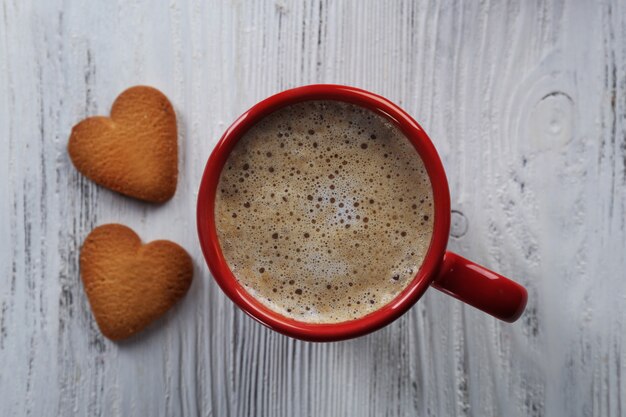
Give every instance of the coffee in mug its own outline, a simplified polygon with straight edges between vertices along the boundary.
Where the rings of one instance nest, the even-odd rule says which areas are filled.
[[[283,107],[260,120],[238,141],[228,157],[220,176],[215,199],[215,220],[218,238],[225,260],[238,281],[253,297],[268,308],[286,317],[309,323],[338,323],[360,318],[379,309],[394,299],[413,280],[427,253],[432,237],[434,216],[432,187],[420,155],[399,128],[382,116],[368,109],[347,102],[310,100]]]

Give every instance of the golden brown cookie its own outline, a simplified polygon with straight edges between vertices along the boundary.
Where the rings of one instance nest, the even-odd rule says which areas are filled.
[[[172,106],[166,96],[156,89],[146,86],[135,86],[126,90],[119,95],[113,104],[110,117],[97,116],[87,118],[73,127],[68,146],[69,154],[73,163],[80,172],[97,183],[125,195],[152,202],[163,202],[171,198],[176,190],[178,169],[176,116]]]
[[[149,324],[161,316],[173,305],[186,294],[191,284],[193,272],[192,260],[186,251],[178,245],[170,241],[160,240],[143,245],[137,234],[128,227],[118,224],[107,224],[96,228],[87,237],[80,252],[80,265],[83,284],[96,320],[103,334],[113,340],[124,339],[142,330]]]

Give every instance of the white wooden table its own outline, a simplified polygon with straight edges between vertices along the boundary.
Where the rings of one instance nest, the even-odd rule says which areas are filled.
[[[620,0],[576,1],[359,1],[320,0],[151,2],[147,0],[108,2],[2,0],[0,14],[0,416],[611,416],[626,416],[626,4]],[[213,282],[201,254],[195,231],[196,193],[205,161],[220,135],[235,117],[262,98],[287,88],[317,82],[344,83],[372,90],[400,104],[419,120],[435,142],[448,172],[454,212],[450,248],[526,284],[530,295],[527,313],[514,325],[502,323],[433,290],[399,320],[381,331],[359,339],[333,344],[306,344],[271,332],[238,311]],[[98,187],[78,174],[67,157],[66,144],[72,124],[89,115],[106,114],[118,93],[133,84],[151,84],[168,94],[178,113],[181,144],[180,177],[176,197],[162,207],[139,203]],[[145,239],[166,238],[182,244],[195,258],[195,279],[187,298],[151,329],[127,342],[115,344],[99,335],[79,280],[78,255],[81,243],[92,227],[109,222],[127,223]]]

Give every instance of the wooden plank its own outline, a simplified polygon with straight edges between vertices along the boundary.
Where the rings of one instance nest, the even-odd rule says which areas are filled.
[[[376,1],[301,0],[159,3],[144,1],[91,4],[3,0],[0,19],[0,246],[0,415],[64,416],[68,415],[399,416],[475,415],[480,416],[626,416],[624,324],[626,311],[626,6],[617,0],[588,3],[557,0],[540,2]],[[372,90],[402,105],[421,123],[435,142],[448,172],[454,209],[450,248],[524,283],[530,292],[528,312],[514,326],[501,323],[432,290],[405,316],[381,331],[354,341],[315,345],[285,338],[264,328],[234,308],[212,280],[199,249],[195,229],[196,192],[207,157],[227,125],[255,102],[283,89],[316,82],[344,83]],[[106,114],[118,92],[134,84],[152,84],[170,96],[180,120],[181,176],[176,198],[160,207],[139,203],[100,188],[76,173],[64,151],[71,126],[88,115]],[[94,323],[78,276],[78,250],[93,226],[119,221],[135,229],[146,241],[164,237],[181,243],[195,259],[195,280],[185,300],[143,334],[117,345],[101,337]]]

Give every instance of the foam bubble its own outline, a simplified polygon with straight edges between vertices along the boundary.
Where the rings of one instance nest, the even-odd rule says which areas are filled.
[[[333,323],[359,318],[387,304],[409,284],[422,262],[431,240],[433,212],[431,185],[419,155],[399,129],[382,117],[364,108],[336,101],[308,101],[284,108],[264,118],[242,137],[230,154],[220,178],[215,206],[215,217],[219,241],[228,264],[239,281],[252,295],[269,308],[281,314],[304,322]]]

